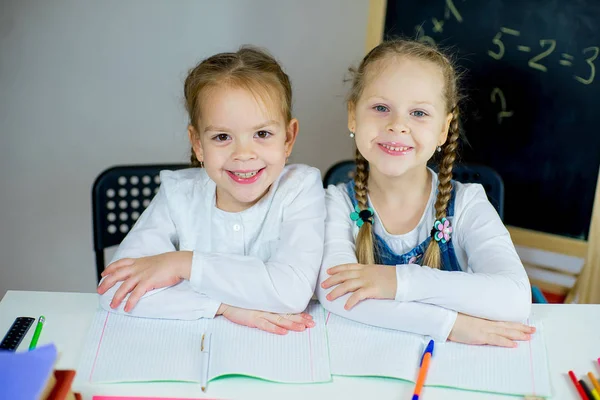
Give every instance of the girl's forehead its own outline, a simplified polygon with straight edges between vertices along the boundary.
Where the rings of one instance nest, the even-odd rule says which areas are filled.
[[[271,120],[283,120],[283,116],[281,110],[279,96],[275,91],[260,86],[252,87],[242,87],[234,85],[214,85],[204,89],[199,99],[200,117],[202,121],[217,119],[223,121],[241,119],[246,122],[253,122]]]
[[[425,98],[430,101],[437,100],[444,101],[443,97],[445,86],[444,76],[440,67],[431,61],[422,60],[412,57],[389,57],[370,66],[365,77],[365,86],[362,97],[367,98],[375,96],[380,96],[388,98],[409,97],[417,96]]]

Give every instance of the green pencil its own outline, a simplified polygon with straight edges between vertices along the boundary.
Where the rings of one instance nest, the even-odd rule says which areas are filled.
[[[29,346],[29,350],[31,350],[35,349],[45,321],[45,317],[44,316],[40,316],[33,336]]]

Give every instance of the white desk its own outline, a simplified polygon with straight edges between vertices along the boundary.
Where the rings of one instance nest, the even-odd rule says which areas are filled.
[[[199,398],[203,397],[237,399],[326,399],[330,400],[343,399],[411,399],[413,384],[387,378],[366,378],[334,377],[331,383],[294,385],[270,383],[250,378],[226,378],[210,382],[204,397],[198,384],[184,383],[150,383],[98,385],[87,384],[74,387],[82,394],[85,400],[91,400],[93,395],[136,395]],[[600,305],[534,305],[534,314],[544,325],[553,393],[553,399],[566,400],[579,398],[567,375],[568,370],[574,370],[580,379],[589,372],[600,373],[596,360],[600,355]],[[94,313],[98,306],[96,293],[66,293],[9,291],[0,303],[0,336],[4,335],[16,317],[45,315],[47,321],[41,334],[38,346],[53,342],[59,351],[58,369],[76,369],[84,341]],[[514,397],[426,387],[422,394],[423,400],[515,399]],[[27,336],[20,345],[19,351],[27,349],[34,329],[30,329]]]

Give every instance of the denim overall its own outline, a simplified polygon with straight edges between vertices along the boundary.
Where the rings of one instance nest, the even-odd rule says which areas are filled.
[[[397,255],[380,236],[374,233],[375,259],[376,264],[385,265],[421,264],[423,256],[428,245],[432,238],[431,236],[427,237],[422,243],[410,251],[402,255]],[[442,263],[441,270],[450,271],[462,271],[457,260],[453,246],[453,241],[451,240],[445,243],[439,242]],[[455,190],[453,182],[452,186],[451,197],[447,209],[447,217],[454,217]],[[346,184],[348,193],[355,208],[358,203],[355,195],[354,186],[354,181],[352,180]]]

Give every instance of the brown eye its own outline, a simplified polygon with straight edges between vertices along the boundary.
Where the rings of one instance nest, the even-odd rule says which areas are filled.
[[[257,137],[261,139],[265,139],[272,135],[270,132],[266,131],[262,130],[264,131],[258,131],[256,134]]]
[[[219,142],[227,141],[229,138],[229,136],[230,135],[222,133],[224,134],[219,134],[214,137],[213,139]]]

